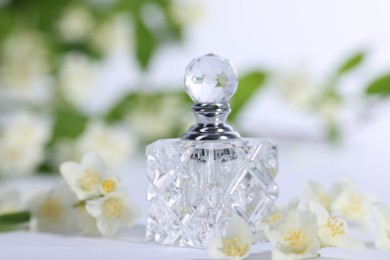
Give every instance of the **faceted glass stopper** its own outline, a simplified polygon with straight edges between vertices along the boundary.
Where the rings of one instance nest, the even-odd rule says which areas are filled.
[[[187,66],[185,74],[185,85],[187,93],[195,103],[227,103],[237,90],[238,80],[237,74],[230,61],[226,59],[213,54],[208,54],[195,59]]]

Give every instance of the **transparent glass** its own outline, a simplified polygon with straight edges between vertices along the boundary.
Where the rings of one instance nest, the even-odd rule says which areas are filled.
[[[243,218],[248,224],[253,234],[257,234],[256,223],[270,208],[278,195],[278,188],[274,181],[278,166],[276,146],[271,141],[264,139],[251,139],[244,138],[240,139],[211,141],[194,141],[175,139],[167,139],[154,142],[146,147],[147,163],[147,176],[150,182],[147,194],[147,199],[149,204],[146,235],[148,239],[163,244],[205,248],[217,234],[224,234],[227,225],[231,216],[237,215]]]

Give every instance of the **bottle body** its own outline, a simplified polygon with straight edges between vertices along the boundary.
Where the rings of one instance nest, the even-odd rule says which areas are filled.
[[[252,233],[257,234],[256,224],[270,209],[278,194],[278,188],[274,181],[278,168],[277,150],[275,144],[267,139],[241,138],[242,139],[207,141],[197,141],[174,139],[159,140],[146,147],[147,163],[147,176],[150,182],[147,194],[147,198],[149,206],[148,210],[146,235],[147,239],[163,244],[205,248],[213,238],[224,233],[231,217],[235,215],[242,217],[248,224]]]

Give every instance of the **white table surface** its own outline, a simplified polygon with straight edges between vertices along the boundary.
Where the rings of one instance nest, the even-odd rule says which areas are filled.
[[[33,233],[22,231],[4,234],[0,234],[0,260],[18,260],[22,259],[31,260],[44,260],[48,259],[63,260],[83,260],[87,259],[102,260],[112,259],[119,260],[152,259],[192,259],[196,260],[205,259],[209,259],[206,250],[185,248],[168,247],[157,245],[144,240],[144,226],[137,226],[132,229],[121,233],[119,237],[111,240],[96,238],[73,237],[49,234]],[[366,252],[359,252],[336,248],[330,248],[321,250],[322,257],[318,260],[330,259],[339,260],[364,260],[368,259],[377,260],[386,260],[390,259],[390,252],[382,252],[374,249],[372,244],[368,242],[369,248]],[[271,259],[271,244],[261,244],[254,246],[251,256],[247,259],[267,260]]]

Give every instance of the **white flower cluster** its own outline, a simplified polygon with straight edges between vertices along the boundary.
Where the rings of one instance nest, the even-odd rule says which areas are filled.
[[[51,130],[50,122],[44,118],[27,112],[21,112],[5,120],[0,130],[0,176],[14,176],[25,175],[34,173],[35,169],[44,160],[44,148],[50,136]]]
[[[328,211],[318,203],[313,201],[303,204],[297,199],[293,199],[284,207],[280,209],[276,208],[263,220],[258,222],[258,228],[263,228],[266,238],[274,245],[273,254],[273,259],[304,259],[318,256],[320,248],[331,247],[339,247],[360,250],[364,250],[366,246],[362,243],[351,238],[348,233],[348,224],[343,218],[329,215]]]
[[[365,194],[359,191],[355,184],[350,179],[345,179],[335,184],[327,191],[324,186],[319,183],[312,181],[307,182],[304,189],[305,194],[307,198],[317,201],[331,213],[340,215],[348,221],[352,225],[366,229],[369,229],[370,213],[370,204],[375,201],[375,197],[369,194]]]
[[[182,106],[180,99],[176,97],[167,95],[163,97],[158,102],[160,103],[149,104],[138,106],[136,110],[129,114],[125,119],[129,126],[133,127],[136,134],[143,139],[148,141],[160,138],[161,136],[166,137],[170,135],[175,128],[182,128],[181,131],[184,131],[193,124],[194,118],[188,115],[187,112],[176,108]],[[160,122],[162,123],[155,123]]]
[[[94,151],[100,155],[107,164],[110,169],[116,169],[122,165],[135,151],[136,145],[135,140],[127,130],[119,125],[108,125],[103,122],[94,120],[88,123],[86,129],[82,135],[75,140],[65,140],[56,144],[54,154],[56,158],[53,158],[56,164],[63,161],[71,160],[75,161],[80,160],[81,156],[89,152]]]
[[[70,52],[69,54],[65,55],[60,65],[58,76],[58,82],[60,89],[61,93],[66,101],[70,103],[77,108],[83,111],[89,110],[90,99],[94,92],[96,92],[96,80],[98,72],[98,65],[90,59],[86,55],[75,52]]]
[[[256,224],[256,228],[265,232],[260,236],[253,236],[244,220],[238,217],[233,217],[230,222],[226,235],[218,237],[209,245],[209,254],[214,258],[243,259],[249,255],[252,243],[265,239],[271,242],[274,246],[272,254],[272,259],[277,260],[284,260],[305,259],[318,256],[320,248],[331,247],[340,247],[359,250],[364,250],[366,245],[351,238],[348,233],[348,225],[344,219],[339,217],[330,216],[326,209],[316,202],[310,200],[307,204],[300,203],[299,199],[292,199],[287,205],[281,208],[274,207],[270,214]]]
[[[111,237],[117,234],[121,227],[131,227],[136,219],[140,216],[140,209],[132,203],[130,198],[124,187],[120,185],[118,177],[108,173],[104,161],[95,153],[88,153],[82,158],[81,163],[71,162],[65,162],[60,167],[60,171],[62,176],[65,181],[48,193],[42,192],[34,196],[29,203],[30,210],[33,215],[31,229],[49,232],[66,233],[81,233],[85,235],[101,235],[105,237]]]
[[[13,106],[18,102],[25,102],[36,104],[40,104],[48,100],[51,96],[51,80],[48,74],[49,70],[47,62],[47,55],[43,40],[41,36],[33,31],[23,30],[15,30],[8,38],[5,42],[1,51],[2,59],[0,66],[0,97],[2,105],[9,105]]]

